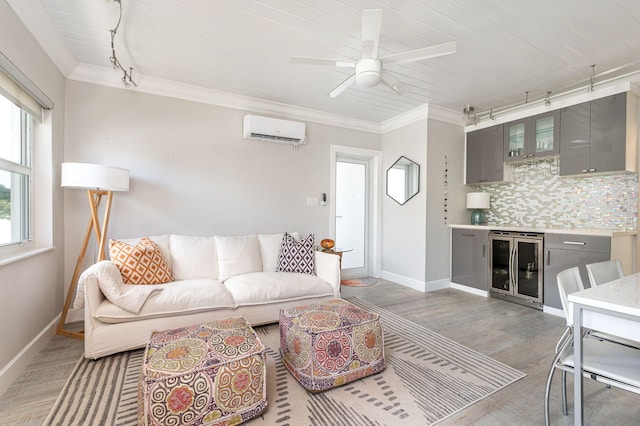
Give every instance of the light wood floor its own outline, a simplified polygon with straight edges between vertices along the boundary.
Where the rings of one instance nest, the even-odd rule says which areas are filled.
[[[530,308],[491,298],[486,298],[451,289],[445,289],[425,294],[393,283],[382,282],[369,287],[342,287],[342,297],[355,296],[375,304],[526,373],[526,377],[460,412],[441,424],[508,425],[544,425],[543,404],[545,382],[555,345],[564,329],[563,319]],[[0,399],[0,425],[41,425],[75,364],[82,355],[82,341],[56,336]],[[585,383],[585,424],[629,425],[640,424],[640,396],[617,389],[609,389],[588,379]],[[553,384],[551,408],[551,420],[553,425],[569,425],[573,423],[572,375],[568,375],[569,416],[562,416],[560,404],[560,373],[556,373]]]

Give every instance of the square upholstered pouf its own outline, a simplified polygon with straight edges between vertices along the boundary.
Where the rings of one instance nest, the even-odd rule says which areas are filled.
[[[385,368],[383,331],[377,314],[369,312],[342,300],[333,300],[322,303],[302,306],[280,311],[280,351],[283,362],[294,377],[310,392],[320,392],[380,372]]]
[[[225,320],[210,322],[182,328],[161,331],[153,333],[144,353],[138,388],[138,414],[139,424],[150,425],[190,425],[213,424],[222,426],[240,424],[262,413],[266,408],[266,361],[265,348],[251,327],[242,316]]]

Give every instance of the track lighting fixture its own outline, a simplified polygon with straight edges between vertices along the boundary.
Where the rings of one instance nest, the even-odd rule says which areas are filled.
[[[551,91],[547,91],[546,96],[544,100],[544,102],[545,106],[549,106],[551,105],[550,96],[552,92]]]
[[[463,113],[467,118],[467,122],[470,124],[477,124],[477,120],[476,116],[475,109],[473,106],[467,105],[463,108]]]
[[[137,83],[133,80],[132,75],[133,67],[129,67],[128,71],[122,65],[118,59],[116,53],[114,40],[118,29],[122,19],[122,5],[121,0],[112,0],[119,4],[119,17],[117,22],[115,28],[109,30],[111,35],[111,47],[112,55],[109,59],[112,65],[114,70],[118,70],[122,71],[123,75],[122,80],[124,86],[128,87],[131,85],[137,87]]]

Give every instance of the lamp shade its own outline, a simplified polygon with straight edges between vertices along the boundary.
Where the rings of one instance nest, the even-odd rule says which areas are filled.
[[[94,164],[80,163],[62,163],[61,174],[61,186],[65,187],[83,189],[90,189],[110,191],[129,191],[129,170],[121,168],[107,166]]]
[[[467,209],[490,209],[490,194],[486,192],[475,192],[473,193],[467,193],[467,197],[466,206]]]

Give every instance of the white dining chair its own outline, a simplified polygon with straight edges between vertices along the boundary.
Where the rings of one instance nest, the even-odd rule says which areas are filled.
[[[611,386],[618,387],[636,393],[640,393],[640,350],[613,342],[589,337],[583,340],[583,376]],[[578,268],[574,267],[557,274],[557,282],[567,326],[556,347],[554,359],[546,382],[544,407],[545,411],[545,424],[549,426],[549,404],[551,384],[555,369],[562,370],[562,413],[567,416],[566,373],[574,373],[572,315],[569,308],[568,295],[583,288]]]
[[[616,260],[610,260],[596,263],[587,264],[586,267],[591,287],[592,287],[625,277],[620,261]]]

